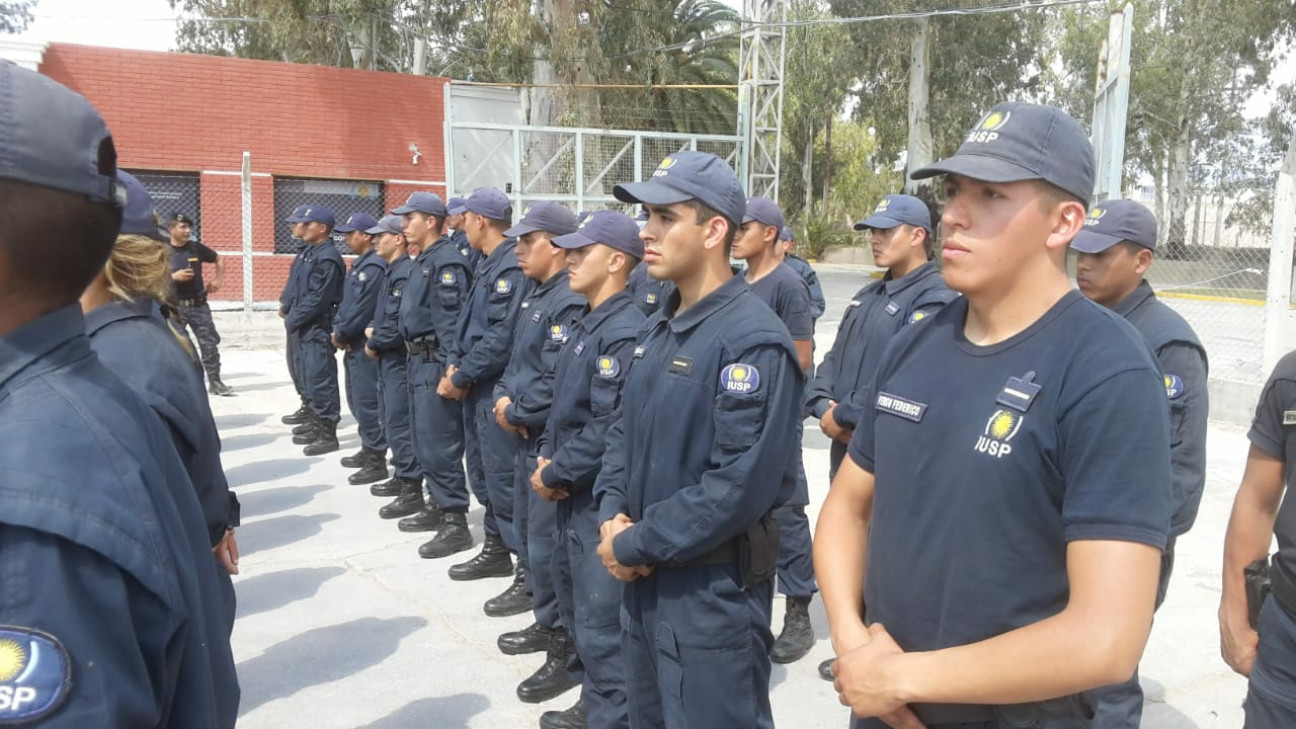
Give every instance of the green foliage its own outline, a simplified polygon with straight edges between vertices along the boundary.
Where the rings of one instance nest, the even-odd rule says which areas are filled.
[[[844,215],[816,214],[793,220],[792,224],[798,241],[798,255],[807,259],[821,259],[828,249],[832,248],[862,245],[864,238],[853,231],[850,219]]]

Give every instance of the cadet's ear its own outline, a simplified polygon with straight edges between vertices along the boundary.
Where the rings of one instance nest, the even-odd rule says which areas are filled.
[[[608,267],[609,272],[614,273],[618,272],[624,269],[627,263],[627,257],[625,253],[620,251],[614,251],[609,258]]]

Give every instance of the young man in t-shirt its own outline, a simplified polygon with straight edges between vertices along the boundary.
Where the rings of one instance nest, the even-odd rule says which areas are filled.
[[[1068,244],[1083,226],[1093,186],[1094,158],[1087,135],[1076,121],[1054,107],[1005,102],[984,115],[953,157],[913,173],[916,179],[945,175],[942,258],[946,283],[964,296],[894,339],[879,364],[869,414],[862,418],[818,520],[816,565],[836,652],[835,687],[860,726],[1041,726],[1087,722],[1092,713],[1087,690],[1127,680],[1133,674],[1149,633],[1170,517],[1171,481],[1168,414],[1161,375],[1141,336],[1119,316],[1087,301],[1070,283],[1065,267]]]
[[[219,349],[220,337],[213,320],[206,296],[219,290],[225,271],[225,264],[217,253],[192,237],[195,222],[188,215],[178,212],[169,219],[171,271],[180,324],[193,330],[201,356],[201,361],[207,376],[210,394],[229,396],[233,394],[233,389],[221,381]],[[204,287],[203,264],[215,264],[216,274]]]

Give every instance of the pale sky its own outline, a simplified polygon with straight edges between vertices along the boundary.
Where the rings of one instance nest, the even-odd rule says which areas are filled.
[[[63,42],[144,50],[164,51],[173,50],[176,30],[176,13],[165,0],[40,0],[33,9],[35,19],[19,39],[40,42]],[[1268,89],[1254,95],[1245,105],[1244,114],[1252,118],[1267,113],[1275,98]],[[1289,53],[1284,62],[1280,63],[1273,76],[1275,82],[1291,82],[1296,75],[1296,54]],[[723,0],[727,4],[741,10],[742,0]]]

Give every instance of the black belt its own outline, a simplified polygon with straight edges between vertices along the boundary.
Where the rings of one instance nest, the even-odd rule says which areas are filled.
[[[434,337],[423,337],[417,339],[405,340],[405,344],[409,352],[413,354],[418,354],[429,358],[434,356],[439,353],[438,340]]]
[[[656,565],[656,567],[664,569],[678,569],[691,567],[706,566],[728,565],[737,566],[738,560],[738,537],[727,540],[718,546],[701,555],[688,560],[678,561],[674,560]]]
[[[195,307],[204,305],[207,303],[207,299],[206,295],[200,295],[194,298],[184,298],[178,299],[178,305],[186,307]]]

